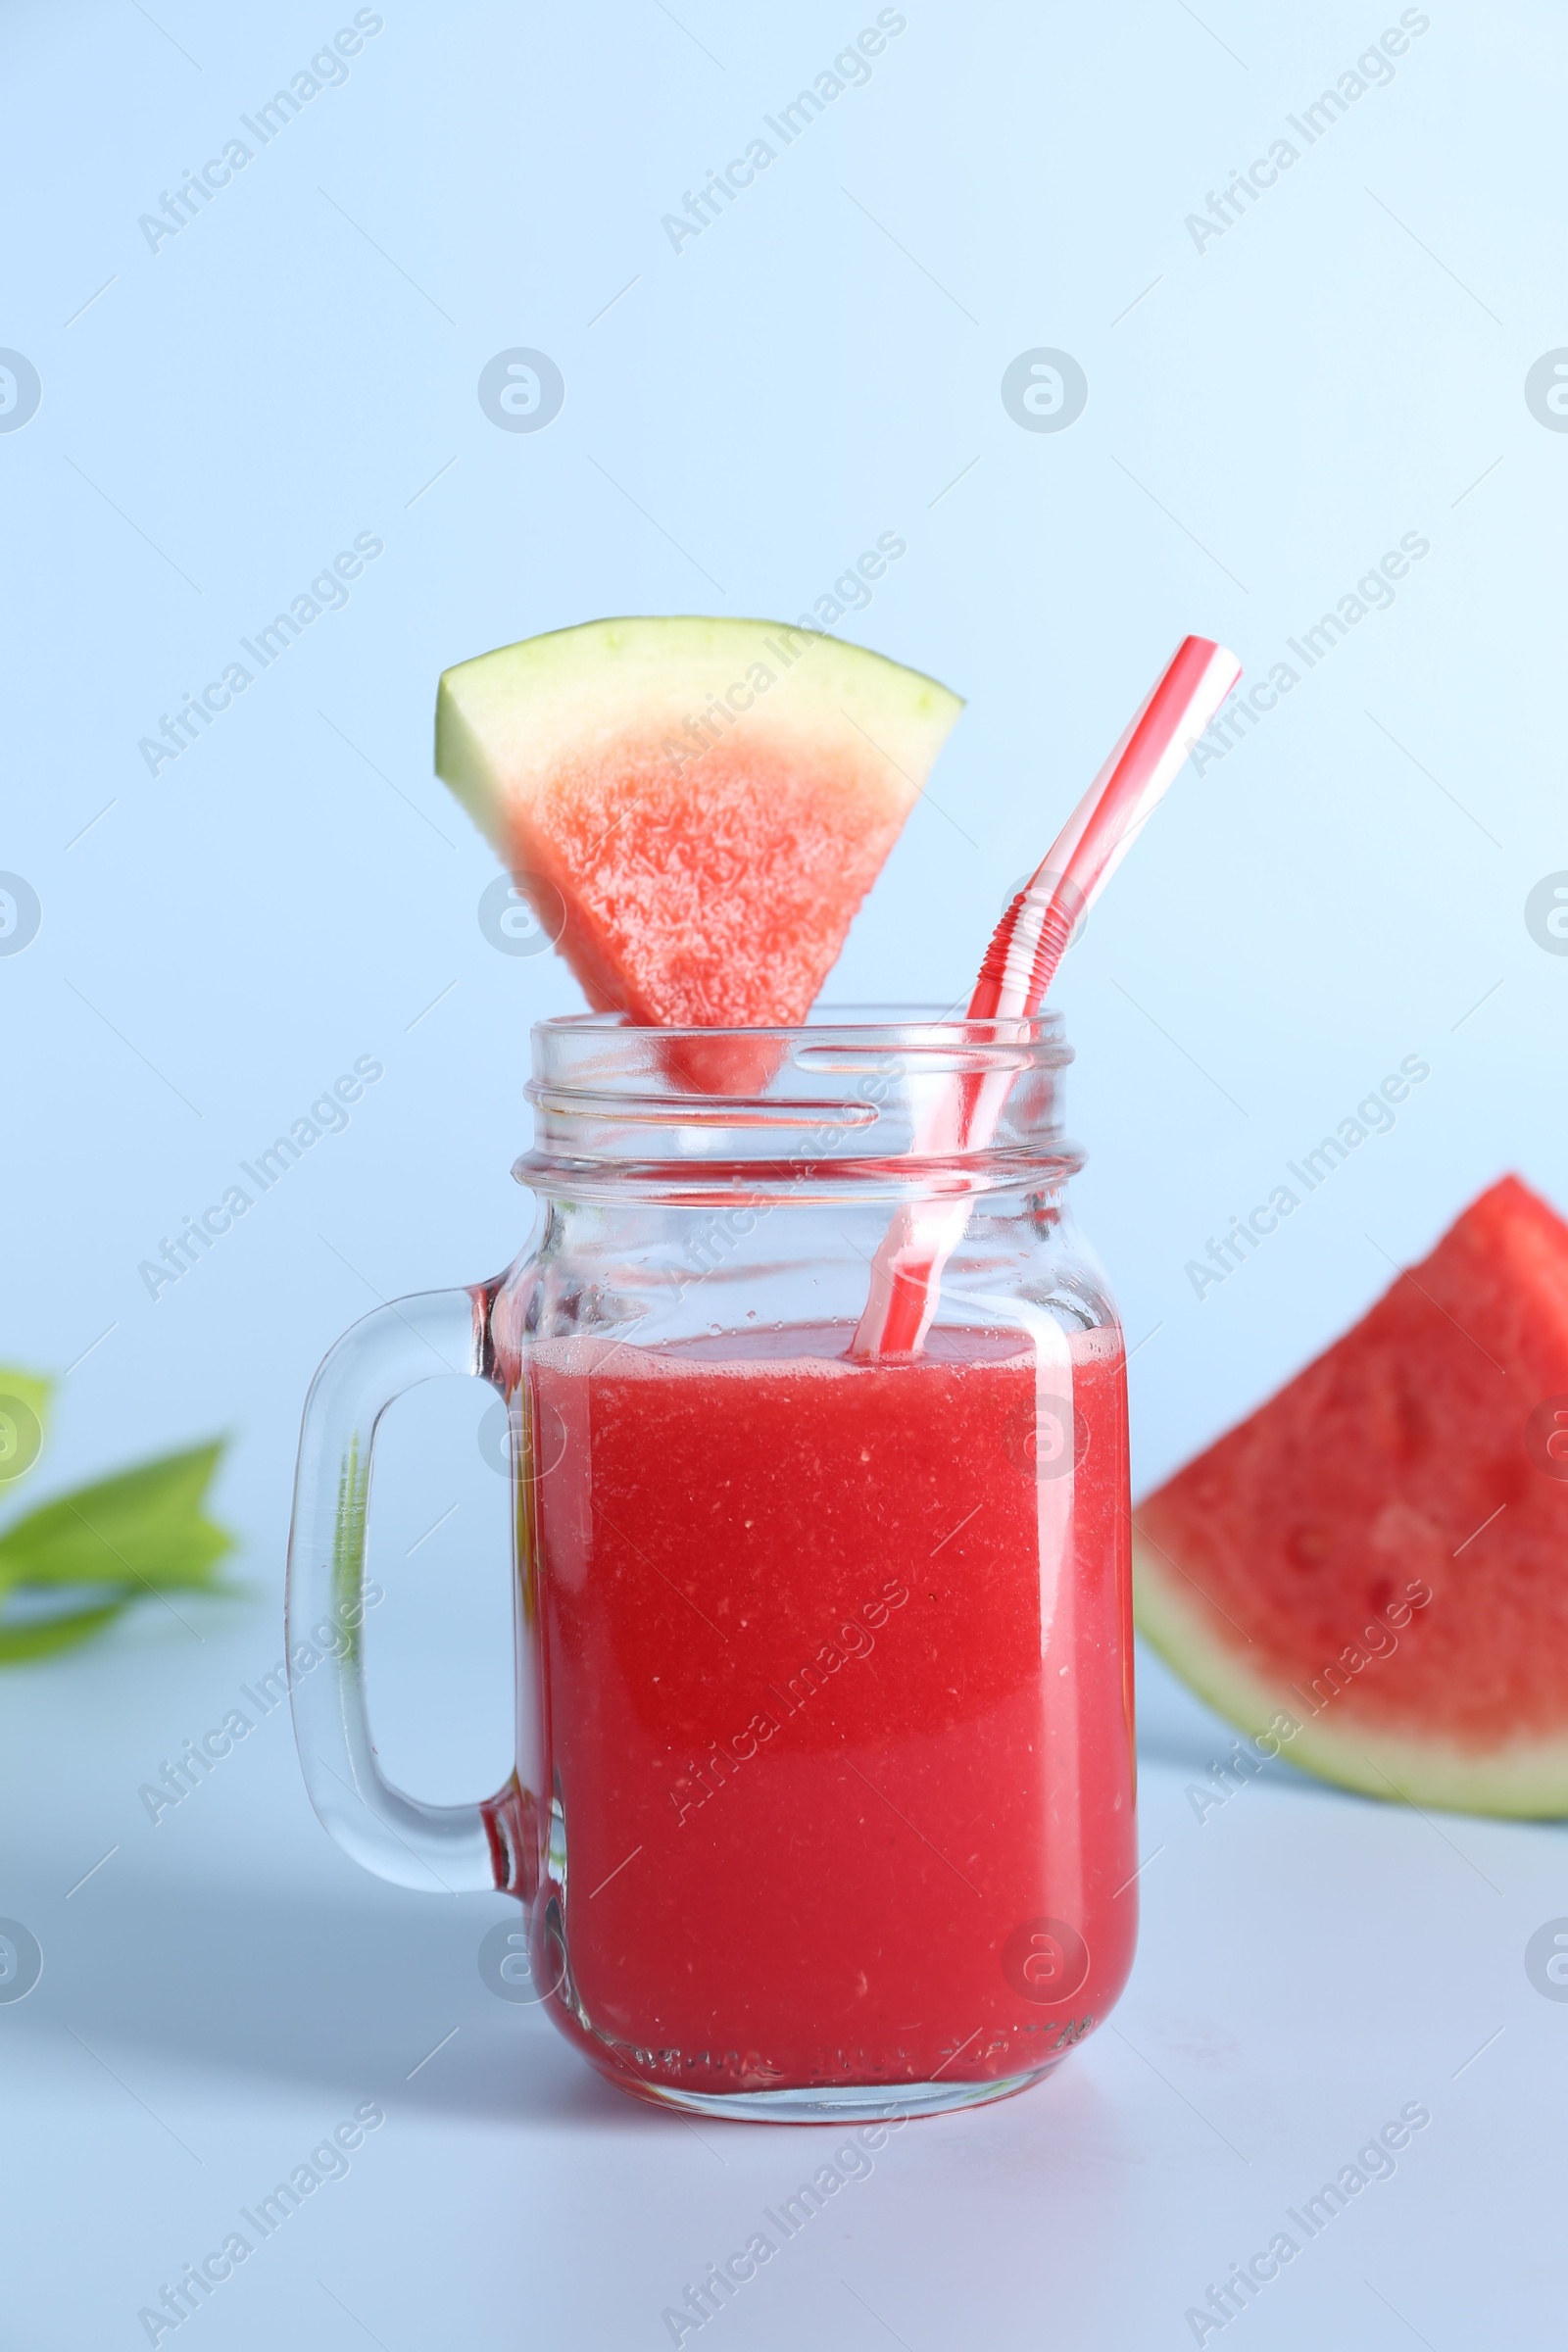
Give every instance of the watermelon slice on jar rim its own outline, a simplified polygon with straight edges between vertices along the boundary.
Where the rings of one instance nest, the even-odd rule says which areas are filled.
[[[765,621],[686,616],[602,620],[514,644],[448,669],[439,681],[435,767],[500,855],[597,1010],[619,1010],[641,1025],[725,1029],[795,1026],[804,1021],[962,705],[946,687],[876,654],[821,634]]]

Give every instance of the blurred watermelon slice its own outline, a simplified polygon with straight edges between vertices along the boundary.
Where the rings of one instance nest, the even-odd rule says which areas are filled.
[[[804,1020],[960,708],[959,699],[931,679],[830,637],[759,620],[675,617],[604,620],[531,639],[449,668],[439,681],[435,766],[508,864],[598,1009],[622,1008],[637,1022],[668,1026],[792,1025]]]
[[[1267,1402],[1147,1499],[1136,1512],[1135,1571],[1141,1630],[1206,1700],[1254,1737],[1285,1716],[1297,1724],[1282,1750],[1297,1765],[1374,1795],[1467,1811],[1528,1816],[1568,1814],[1568,1225],[1512,1175],[1472,1202],[1424,1262],[1403,1273],[1358,1324]]]

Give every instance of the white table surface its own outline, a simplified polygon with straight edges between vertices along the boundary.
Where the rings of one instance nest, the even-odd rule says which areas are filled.
[[[789,2128],[686,2124],[604,2086],[536,2011],[494,1998],[476,1972],[476,1946],[505,1899],[425,1897],[373,1883],[336,1853],[307,1808],[282,1710],[155,1828],[135,1788],[264,1664],[277,1627],[262,1601],[201,1618],[202,1651],[149,1616],[90,1656],[7,1679],[0,1750],[9,1831],[1,1911],[30,1927],[46,1958],[34,1992],[0,2009],[8,2151],[2,2342],[17,2352],[98,2352],[148,2340],[137,2315],[367,2099],[387,2121],[180,2328],[211,2347],[638,2347],[670,2342],[661,2315],[709,2265],[736,2251],[843,2135]],[[1233,2326],[1254,2346],[1525,2346],[1559,2342],[1564,2160],[1559,2111],[1568,2009],[1532,1989],[1522,1960],[1531,1931],[1568,1908],[1561,1831],[1418,1814],[1319,1788],[1279,1764],[1200,1823],[1186,1791],[1226,1744],[1216,1724],[1147,1657],[1141,1679],[1145,1923],[1136,1973],[1115,2017],[1044,2086],[989,2109],[906,2126],[701,2333],[736,2347],[1176,2346],[1196,2340],[1185,2311],[1284,2229],[1302,2250]],[[454,1750],[432,1716],[452,1707],[455,1666],[432,1656],[411,1602],[378,1639],[390,1754],[409,1773]],[[1311,2243],[1286,2219],[1413,2101],[1432,2122]],[[503,1740],[499,1676],[488,1672],[450,1717]]]

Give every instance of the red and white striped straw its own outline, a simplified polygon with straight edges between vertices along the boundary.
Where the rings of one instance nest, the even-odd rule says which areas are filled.
[[[1242,672],[1237,658],[1210,640],[1189,636],[1182,643],[1025,888],[1009,906],[994,933],[965,1018],[977,1022],[1022,1020],[1037,1012],[1078,922],[1104,886]],[[871,1290],[850,1351],[860,1360],[919,1350],[933,1312],[943,1268],[968,1223],[969,1199],[961,1195],[906,1206],[892,1222],[873,1262]],[[949,1085],[917,1124],[913,1152],[931,1156],[981,1150],[990,1142],[1013,1076],[1005,1071],[978,1079],[960,1078]]]

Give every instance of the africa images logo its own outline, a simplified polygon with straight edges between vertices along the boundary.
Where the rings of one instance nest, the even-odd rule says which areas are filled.
[[[1015,423],[1032,432],[1056,432],[1073,424],[1087,406],[1089,387],[1085,370],[1069,353],[1051,347],[1035,347],[1020,353],[1005,368],[1001,383],[1002,404]]]
[[[38,409],[41,399],[41,380],[35,368],[22,353],[9,349],[0,349],[0,433],[15,431],[25,425]]]
[[[561,369],[547,354],[529,347],[513,347],[495,354],[481,371],[477,386],[478,405],[492,423],[509,432],[533,432],[550,425],[564,404],[565,386]]]
[[[1524,398],[1532,416],[1546,428],[1558,432],[1568,431],[1568,348],[1559,347],[1546,351],[1533,365],[1525,377]],[[0,354],[0,364],[13,355]]]

